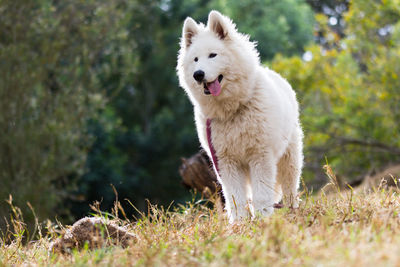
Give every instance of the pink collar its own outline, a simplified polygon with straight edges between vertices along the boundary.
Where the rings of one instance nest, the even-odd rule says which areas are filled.
[[[212,158],[213,163],[219,175],[219,173],[218,158],[217,158],[215,149],[212,143],[211,126],[211,119],[207,119],[206,123],[206,127],[207,139],[208,143]]]

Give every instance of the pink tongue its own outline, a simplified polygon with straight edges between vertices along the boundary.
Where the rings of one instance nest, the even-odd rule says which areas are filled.
[[[208,84],[207,86],[209,90],[213,96],[218,96],[221,92],[221,86],[217,78],[214,82]]]

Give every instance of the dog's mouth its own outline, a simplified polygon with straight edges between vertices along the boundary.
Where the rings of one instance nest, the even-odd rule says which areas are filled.
[[[208,82],[208,84],[205,80],[203,83],[204,87],[204,94],[208,95],[213,94],[211,95],[216,96],[220,95],[221,91],[221,84],[220,84],[223,78],[223,75],[221,74],[212,82]]]

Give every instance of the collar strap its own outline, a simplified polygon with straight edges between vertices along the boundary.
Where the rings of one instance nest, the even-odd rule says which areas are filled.
[[[212,158],[212,163],[213,161],[214,166],[218,173],[219,174],[218,158],[217,157],[215,149],[212,143],[211,126],[211,119],[207,119],[206,123],[206,127],[207,139],[208,143]]]

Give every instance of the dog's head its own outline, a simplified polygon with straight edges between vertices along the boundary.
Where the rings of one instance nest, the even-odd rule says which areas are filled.
[[[210,11],[207,25],[197,24],[193,19],[189,17],[185,20],[182,33],[181,43],[181,47],[178,59],[178,74],[181,86],[187,91],[191,99],[201,103],[218,102],[228,99],[243,97],[248,94],[247,89],[251,88],[253,75],[259,63],[258,53],[255,48],[255,44],[249,41],[248,37],[237,32],[236,28],[232,21],[228,18],[216,11]]]

